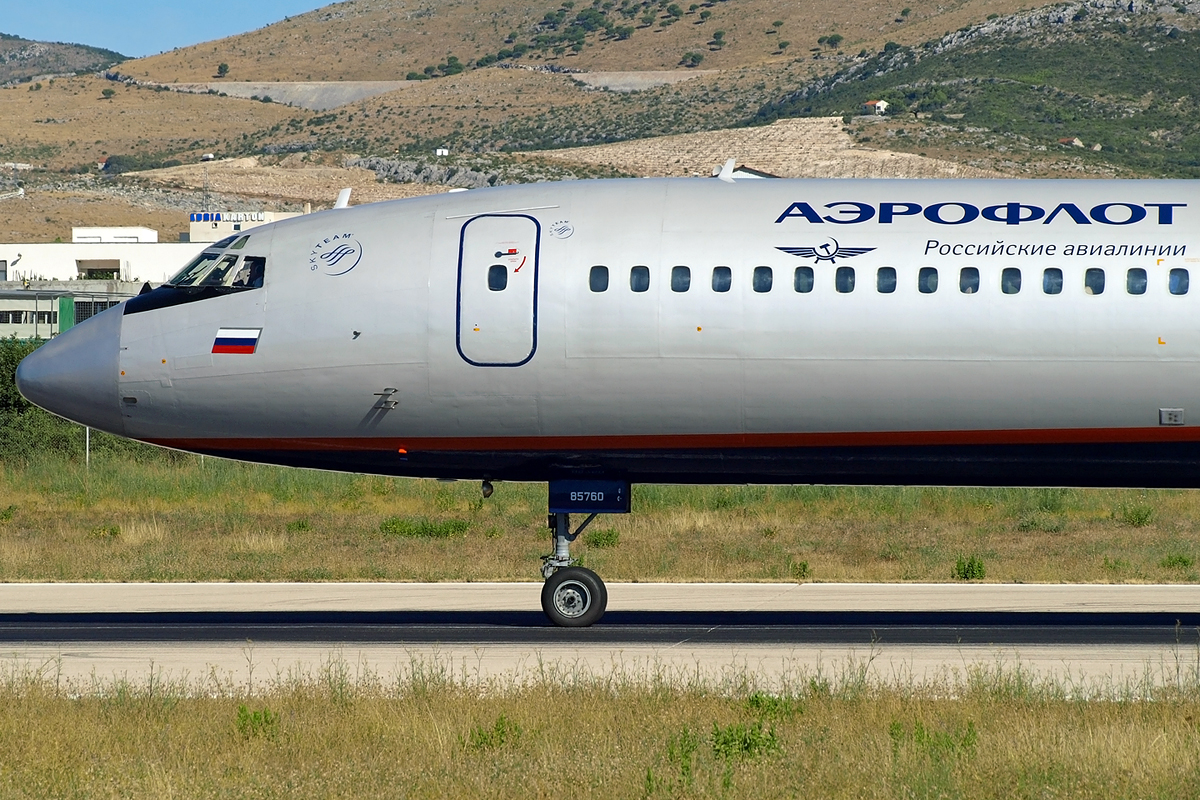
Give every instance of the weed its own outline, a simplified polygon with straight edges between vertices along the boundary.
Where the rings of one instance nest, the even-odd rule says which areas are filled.
[[[602,529],[589,532],[584,535],[584,541],[588,547],[600,549],[616,547],[619,543],[619,532],[614,529]]]
[[[120,527],[116,525],[110,525],[108,526],[102,526],[94,528],[89,532],[88,537],[95,540],[110,541],[117,539],[120,535]]]
[[[493,750],[509,745],[515,745],[520,738],[523,732],[519,725],[507,718],[505,714],[501,713],[491,727],[476,726],[471,729],[468,740],[469,747],[476,750]]]
[[[312,530],[312,526],[307,519],[299,519],[288,523],[285,529],[289,532],[304,532]]]
[[[15,504],[8,506],[2,510],[0,510],[0,522],[6,522],[11,521],[14,517],[17,507]]]
[[[461,520],[448,520],[438,521],[419,518],[389,517],[380,523],[380,530],[384,535],[411,538],[446,539],[464,535],[469,527],[469,523]]]
[[[892,742],[894,754],[898,754],[905,745],[910,745],[918,751],[936,760],[943,760],[948,757],[973,754],[978,744],[978,733],[973,721],[968,721],[966,726],[960,730],[944,731],[928,729],[919,719],[913,725],[911,729],[898,721],[891,721],[888,732]]]
[[[1118,558],[1114,559],[1104,555],[1102,564],[1103,568],[1108,571],[1115,572],[1129,570],[1130,564],[1127,560]]]
[[[735,723],[723,728],[714,721],[711,741],[713,752],[717,757],[727,760],[750,758],[778,750],[780,746],[778,737],[773,727],[765,729],[762,719],[749,725]]]
[[[1023,532],[1034,531],[1053,533],[1061,532],[1066,526],[1063,518],[1049,514],[1043,511],[1039,511],[1022,519],[1018,524],[1018,530]]]
[[[985,578],[986,574],[986,569],[983,560],[977,556],[973,555],[969,557],[959,557],[956,562],[952,575],[953,578],[960,580],[979,580]]]
[[[251,712],[245,704],[241,704],[238,708],[236,722],[236,729],[243,739],[262,738],[273,740],[278,738],[280,714],[265,708]]]
[[[1137,504],[1125,504],[1118,506],[1114,513],[1114,517],[1120,520],[1123,524],[1136,528],[1144,527],[1152,523],[1155,517],[1155,508],[1146,504],[1139,503]]]
[[[679,771],[678,788],[682,790],[688,788],[692,785],[695,756],[700,744],[700,737],[689,728],[684,727],[681,731],[670,738],[667,743],[667,761]]]
[[[800,581],[805,580],[811,577],[812,572],[807,561],[793,561],[790,565],[790,572],[794,580]]]
[[[757,690],[746,699],[746,708],[761,717],[766,717],[786,719],[802,714],[804,710],[803,703],[797,698],[784,695],[773,695]]]
[[[1177,553],[1169,555],[1162,559],[1159,566],[1169,569],[1186,569],[1192,567],[1195,562],[1193,558],[1183,554]]]

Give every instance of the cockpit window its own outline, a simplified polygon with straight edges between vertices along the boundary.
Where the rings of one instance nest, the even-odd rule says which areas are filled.
[[[222,286],[227,285],[226,279],[230,277],[230,283],[234,273],[233,269],[238,260],[236,255],[230,254],[222,257],[219,261],[196,285],[203,286]]]
[[[240,258],[237,254],[205,252],[167,282],[166,285],[177,288],[207,288],[231,290],[239,290],[261,288],[265,274],[266,258],[261,256],[248,256]]]
[[[194,286],[201,280],[220,257],[220,253],[204,252],[182,270],[166,282],[169,286]]]
[[[212,249],[216,249],[218,250],[227,248],[240,236],[236,234],[221,240],[212,245]]]
[[[249,236],[243,236],[235,242],[230,248],[234,250],[240,250],[244,248],[248,241]]]

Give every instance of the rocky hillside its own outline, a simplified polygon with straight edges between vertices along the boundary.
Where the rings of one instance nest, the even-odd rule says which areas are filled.
[[[87,72],[105,69],[126,60],[125,56],[110,50],[75,44],[42,42],[27,40],[17,36],[0,33],[0,85],[17,82],[29,81],[38,76]]]
[[[121,71],[135,78],[171,82],[206,82],[216,77],[232,81],[396,80],[408,77],[437,79],[495,63],[546,64],[569,70],[663,70],[681,66],[725,69],[802,60],[821,72],[829,58],[866,47],[875,49],[890,40],[914,44],[996,14],[1012,13],[1022,7],[1021,0],[893,0],[841,0],[835,3],[780,3],[775,0],[392,0],[347,0],[238,36],[181,49],[127,64]]]
[[[1019,167],[1027,162],[1067,156],[1081,171],[1095,173],[1200,177],[1200,109],[1194,103],[1196,76],[1200,74],[1200,3],[1088,0],[1000,17],[928,41],[917,47],[887,46],[882,52],[865,54],[844,67],[762,106],[755,119],[762,122],[782,117],[836,114],[859,118],[865,99],[887,100],[889,120],[855,120],[860,140],[889,148],[944,152],[960,160],[968,152],[997,166]]]

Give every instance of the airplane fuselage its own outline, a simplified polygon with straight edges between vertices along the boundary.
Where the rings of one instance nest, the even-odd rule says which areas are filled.
[[[22,367],[21,390],[41,406],[111,432],[170,447],[260,462],[395,475],[501,480],[612,477],[633,482],[1200,486],[1200,286],[1189,285],[1200,269],[1200,194],[1191,181],[824,181],[687,179],[572,182],[495,188],[333,210],[257,228],[214,254],[266,260],[258,285],[224,289],[165,286],[104,313],[49,343]],[[54,357],[76,369],[44,366]]]

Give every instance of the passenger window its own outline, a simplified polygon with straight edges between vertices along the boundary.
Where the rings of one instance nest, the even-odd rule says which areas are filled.
[[[726,266],[718,266],[713,269],[712,276],[712,291],[720,293],[728,292],[731,287],[732,281],[730,268]]]
[[[591,268],[589,275],[589,287],[592,292],[605,292],[609,284],[609,271],[607,266],[596,265]]]
[[[835,274],[835,287],[837,292],[842,293],[849,293],[854,290],[855,280],[855,270],[851,267],[838,267]]]
[[[895,291],[897,280],[896,270],[891,267],[880,267],[877,272],[877,291],[880,293],[892,293]]]
[[[496,264],[489,267],[487,278],[489,291],[502,291],[506,289],[508,277],[508,273],[507,269],[504,265]]]
[[[674,292],[687,292],[690,288],[690,268],[686,266],[676,266],[672,268],[671,277],[671,290]]]
[[[752,284],[754,292],[759,293],[765,293],[771,291],[773,283],[773,271],[771,267],[763,266],[758,266],[753,269]]]
[[[1085,293],[1089,295],[1099,295],[1104,292],[1105,284],[1105,274],[1103,269],[1099,268],[1088,268],[1085,273],[1085,279],[1084,283]]]
[[[644,292],[648,291],[650,283],[650,275],[648,267],[644,266],[636,266],[631,268],[630,277],[630,287],[633,292]]]
[[[794,274],[794,290],[799,293],[807,293],[812,291],[814,284],[814,270],[810,267],[796,267]]]
[[[920,293],[932,293],[936,292],[938,285],[938,272],[936,268],[930,267],[922,267],[919,271],[918,282],[918,286]]]
[[[1170,270],[1169,277],[1169,290],[1172,295],[1184,295],[1188,293],[1189,287],[1189,270],[1182,268],[1175,268]]]
[[[973,294],[977,292],[979,288],[980,277],[978,268],[972,267],[963,267],[960,272],[960,292],[966,294]]]
[[[1043,274],[1043,290],[1045,294],[1057,294],[1061,293],[1063,285],[1063,274],[1061,269],[1057,268],[1046,268]]]
[[[1001,280],[1001,289],[1004,294],[1014,294],[1019,293],[1021,286],[1021,273],[1019,268],[1009,268],[1002,269]]]
[[[1146,292],[1148,281],[1146,270],[1141,268],[1130,268],[1127,273],[1127,293],[1135,295],[1141,295]]]

